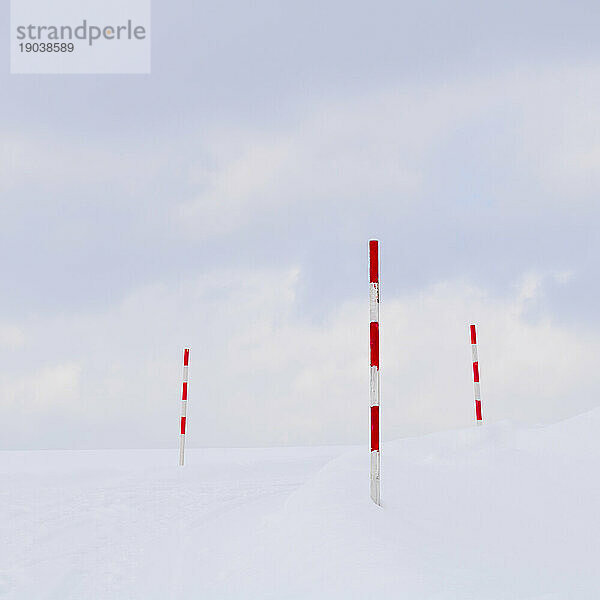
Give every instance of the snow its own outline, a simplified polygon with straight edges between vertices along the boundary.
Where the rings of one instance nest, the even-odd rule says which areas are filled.
[[[502,423],[389,442],[382,449],[382,508],[371,503],[368,492],[369,450],[356,447],[246,449],[187,449],[185,468],[177,467],[177,450],[0,452],[0,599],[131,599],[203,598],[210,599],[388,599],[596,599],[600,588],[600,435],[600,409],[554,425],[528,428]]]

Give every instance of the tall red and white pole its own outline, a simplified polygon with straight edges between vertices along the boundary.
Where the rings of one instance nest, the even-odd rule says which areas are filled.
[[[184,349],[183,364],[183,380],[182,395],[181,410],[180,433],[180,450],[179,465],[184,466],[185,432],[186,434],[186,416],[188,392],[188,379],[189,357],[189,349]]]
[[[379,343],[379,251],[377,240],[369,240],[369,272],[370,326],[370,424],[371,428],[370,477],[370,491],[371,499],[380,506],[380,425],[379,416],[380,394],[380,375],[379,368],[380,364]]]
[[[476,422],[479,426],[483,423],[480,387],[479,367],[477,343],[476,328],[474,323],[470,325],[471,344],[472,354],[473,376],[474,387],[475,409]]]

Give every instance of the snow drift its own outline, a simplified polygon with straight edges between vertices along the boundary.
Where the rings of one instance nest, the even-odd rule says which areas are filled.
[[[176,451],[0,452],[1,497],[0,522],[0,598],[15,599],[127,598],[286,599],[320,598],[329,599],[529,599],[596,598],[600,589],[600,520],[597,513],[600,499],[600,409],[554,425],[530,428],[503,423],[390,442],[382,450],[382,508],[375,506],[368,497],[368,448],[300,448],[253,450],[190,450],[186,468],[178,469]]]

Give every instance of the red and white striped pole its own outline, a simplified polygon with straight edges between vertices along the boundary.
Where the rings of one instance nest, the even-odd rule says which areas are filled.
[[[478,352],[477,345],[476,328],[475,324],[471,324],[470,327],[471,343],[472,353],[473,375],[474,387],[475,407],[476,421],[479,426],[483,423],[482,412],[479,371]]]
[[[371,499],[380,506],[380,427],[379,416],[380,394],[380,377],[379,368],[380,364],[379,347],[379,253],[377,240],[369,240],[369,288],[370,310],[370,424],[371,428],[370,479],[370,491]]]
[[[180,450],[179,465],[183,466],[184,464],[185,432],[186,432],[186,415],[188,391],[188,378],[189,356],[189,349],[184,349],[183,365],[183,379],[182,396],[181,411]]]

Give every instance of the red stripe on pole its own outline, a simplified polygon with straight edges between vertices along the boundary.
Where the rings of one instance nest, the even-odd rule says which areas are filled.
[[[480,400],[476,400],[476,418],[478,421],[482,421],[482,409],[481,402]]]
[[[471,340],[471,344],[476,344],[476,329],[474,324],[471,324],[470,326]]]
[[[478,362],[473,362],[473,370],[474,382],[478,383],[479,381],[479,375]]]
[[[379,451],[379,406],[371,406],[371,451]]]
[[[186,418],[187,417],[183,416],[181,418],[181,434],[185,434],[186,426]]]
[[[189,362],[189,349],[184,349],[184,366],[188,366]]]
[[[370,276],[370,283],[378,283],[379,279],[378,254],[378,240],[369,240],[369,254]]]
[[[182,399],[183,400],[187,400],[188,392],[188,384],[187,382],[183,382]]]
[[[379,368],[379,324],[376,322],[370,322],[370,365]]]

